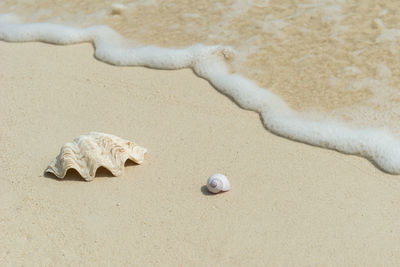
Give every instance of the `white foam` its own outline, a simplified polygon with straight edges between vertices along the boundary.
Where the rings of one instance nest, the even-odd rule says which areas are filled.
[[[1,25],[12,24],[17,24],[22,23],[22,22],[19,17],[16,16],[12,14],[1,14],[0,17],[0,27]]]
[[[95,26],[81,29],[61,25],[45,23],[22,24],[14,17],[9,15],[0,17],[0,39],[11,42],[39,41],[56,44],[69,44],[85,42],[92,42],[95,48],[95,57],[105,62],[117,65],[145,66],[160,69],[169,69],[192,68],[196,74],[211,82],[219,91],[228,96],[240,106],[246,109],[258,112],[261,116],[265,127],[274,133],[291,139],[318,146],[333,149],[345,153],[361,155],[376,163],[382,169],[391,173],[400,174],[400,142],[389,132],[383,129],[361,129],[353,128],[346,124],[332,121],[312,119],[290,109],[283,100],[266,89],[258,87],[255,83],[240,75],[229,73],[228,61],[234,54],[233,48],[223,46],[213,46],[195,45],[181,49],[173,49],[148,46],[134,48],[124,46],[121,37],[115,32],[106,26]]]
[[[387,29],[383,23],[381,19],[377,18],[374,21],[377,26],[381,31],[380,35],[377,36],[376,41],[378,43],[384,42],[386,41],[391,42],[395,42],[399,37],[400,39],[400,29]]]
[[[344,73],[350,75],[356,75],[362,73],[360,69],[354,66],[348,66],[344,68]]]
[[[276,37],[279,38],[283,38],[285,35],[282,30],[284,28],[289,24],[285,21],[281,19],[272,19],[267,16],[264,21],[263,25],[262,26],[262,31],[265,32],[272,34]]]
[[[376,68],[376,72],[377,76],[381,79],[389,79],[392,75],[392,71],[384,64],[379,64],[375,66]]]

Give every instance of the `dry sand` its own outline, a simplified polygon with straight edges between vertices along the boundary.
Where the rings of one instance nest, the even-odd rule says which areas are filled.
[[[0,132],[0,266],[78,266],[125,266],[130,265],[193,266],[362,265],[398,265],[400,261],[400,177],[383,173],[365,159],[294,142],[273,135],[264,129],[256,113],[242,110],[189,70],[165,71],[134,67],[114,67],[95,60],[91,45],[55,46],[39,43],[13,44],[0,42],[0,119],[2,126]],[[58,153],[61,145],[88,131],[102,131],[135,141],[150,149],[144,165],[127,164],[124,176],[112,177],[103,169],[93,182],[85,182],[73,173],[63,180],[43,176],[43,170]],[[231,180],[232,190],[224,194],[210,195],[203,189],[207,176],[217,172],[225,173]]]

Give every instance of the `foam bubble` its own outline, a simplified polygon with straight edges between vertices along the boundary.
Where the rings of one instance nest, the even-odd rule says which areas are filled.
[[[366,129],[352,127],[343,123],[325,120],[313,119],[293,110],[279,97],[268,90],[260,87],[250,80],[238,74],[229,73],[228,58],[235,56],[232,47],[222,46],[216,46],[194,45],[181,49],[162,48],[153,46],[135,47],[126,47],[121,37],[113,30],[105,26],[94,26],[86,28],[75,28],[62,25],[43,23],[22,24],[10,15],[0,16],[0,39],[11,42],[39,41],[56,44],[69,44],[85,42],[92,42],[95,48],[95,57],[105,62],[116,65],[145,66],[160,69],[169,69],[192,68],[196,74],[212,83],[220,92],[228,96],[243,108],[258,112],[261,116],[265,127],[275,134],[306,143],[339,151],[344,153],[360,155],[365,157],[376,163],[382,169],[390,173],[400,174],[400,142],[389,132],[383,129],[372,128]],[[380,66],[379,72],[386,77],[388,72],[384,67]]]

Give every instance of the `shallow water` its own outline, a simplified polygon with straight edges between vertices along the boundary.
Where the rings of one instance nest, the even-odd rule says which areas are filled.
[[[397,63],[399,59],[400,18],[395,14],[400,8],[400,1],[346,1],[342,0],[302,1],[221,1],[174,1],[119,1],[125,6],[121,13],[107,1],[17,1],[2,1],[0,8],[1,13],[12,13],[25,17],[27,22],[45,21],[85,26],[96,24],[108,25],[126,37],[142,44],[148,44],[166,47],[182,47],[197,43],[231,45],[237,52],[234,65],[235,70],[282,97],[292,108],[309,111],[314,110],[362,125],[390,127],[393,131],[398,132],[400,66]]]
[[[107,25],[129,39],[131,46],[152,45],[163,47],[185,47],[198,43],[209,45],[225,45],[232,46],[236,52],[234,59],[230,61],[231,72],[239,73],[279,96],[294,110],[305,112],[315,118],[332,118],[347,122],[351,125],[367,127],[383,127],[399,138],[400,107],[399,86],[400,79],[399,54],[400,18],[395,14],[400,8],[400,1],[355,1],[335,0],[305,1],[239,1],[164,1],[121,1],[116,5],[106,1],[19,1],[6,1],[0,2],[0,13],[12,13],[24,18],[24,22],[49,22],[83,27],[99,24]]]

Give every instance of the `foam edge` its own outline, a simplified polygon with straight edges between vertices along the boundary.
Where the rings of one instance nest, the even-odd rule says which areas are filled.
[[[235,52],[232,47],[218,45],[208,46],[197,44],[182,49],[164,48],[152,46],[130,47],[123,46],[123,38],[108,26],[93,26],[86,28],[76,28],[63,25],[47,23],[22,23],[20,19],[10,14],[0,15],[0,40],[11,42],[28,42],[37,41],[61,45],[65,45],[86,42],[92,43],[95,49],[94,55],[97,59],[110,64],[124,66],[143,66],[158,69],[172,69],[191,68],[199,76],[209,81],[217,90],[231,98],[242,108],[258,112],[262,118],[264,126],[273,133],[287,138],[305,143],[338,151],[342,153],[360,155],[370,160],[384,171],[394,174],[400,174],[400,142],[388,131],[384,129],[372,128],[366,129],[356,128],[341,122],[327,120],[323,121],[308,118],[304,115],[289,108],[287,104],[279,97],[268,90],[257,86],[254,82],[238,74],[229,72],[226,55],[233,56]]]

